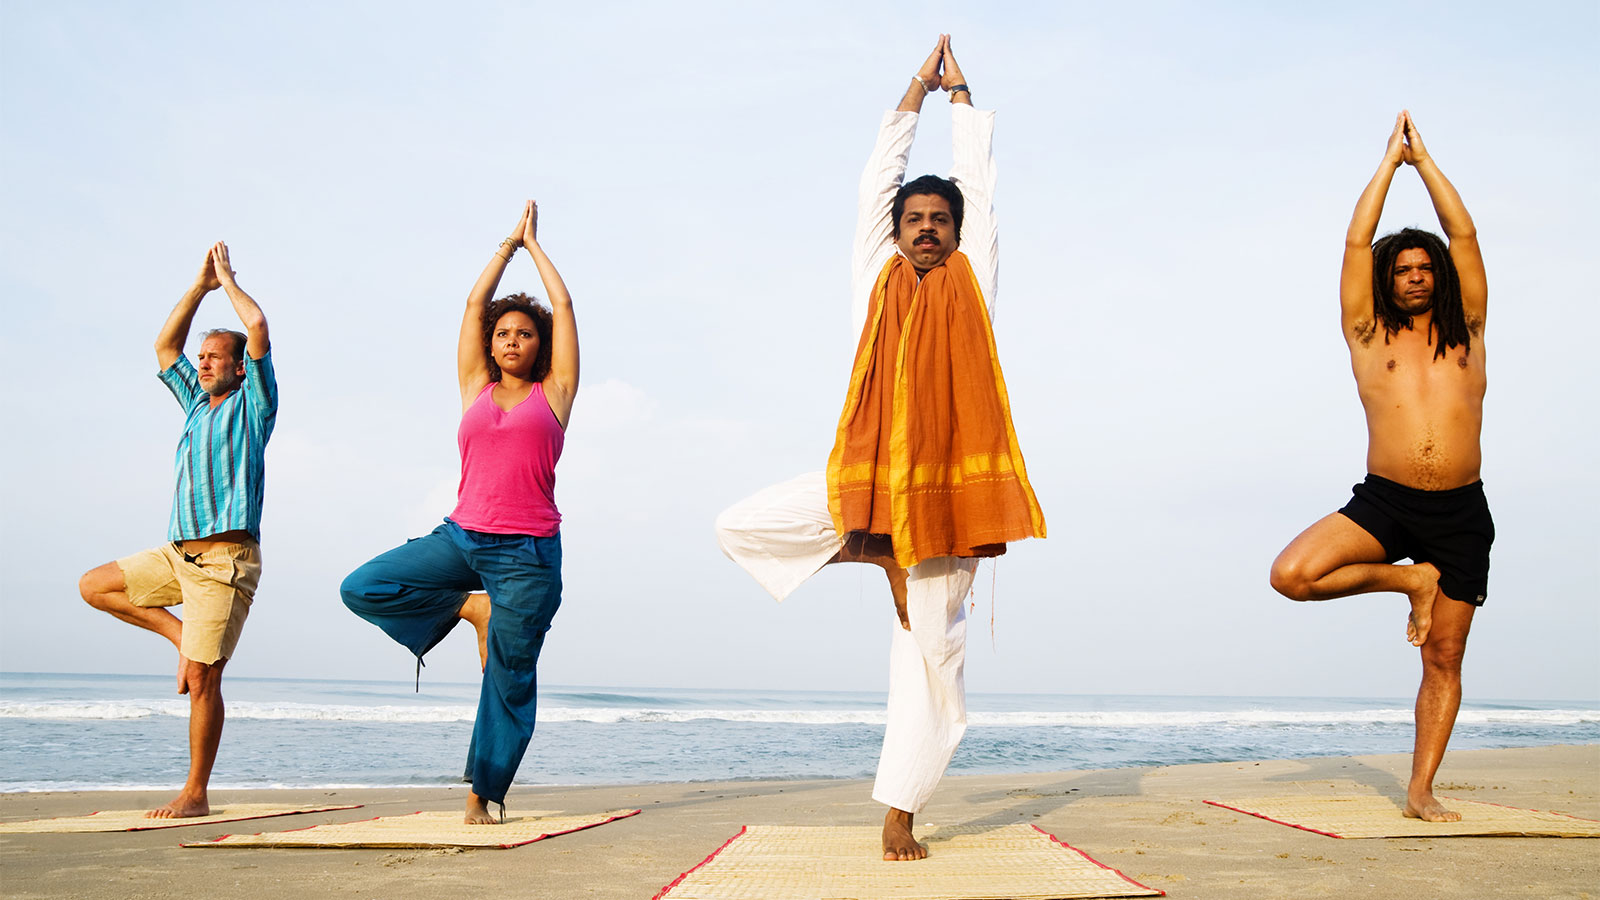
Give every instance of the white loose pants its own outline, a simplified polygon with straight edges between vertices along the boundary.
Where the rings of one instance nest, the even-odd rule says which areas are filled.
[[[872,799],[912,813],[920,811],[931,796],[965,732],[964,661],[966,630],[965,602],[978,564],[976,559],[946,557],[922,561],[908,570],[907,609],[911,630],[904,630],[894,616],[886,731]],[[839,552],[844,540],[834,529],[828,506],[825,474],[809,473],[761,491],[720,513],[715,526],[722,551],[750,574],[780,602]]]

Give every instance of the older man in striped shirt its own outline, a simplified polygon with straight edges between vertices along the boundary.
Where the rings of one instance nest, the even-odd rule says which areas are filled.
[[[218,242],[208,252],[198,275],[167,319],[155,343],[161,378],[185,411],[186,419],[174,459],[176,482],[167,544],[97,567],[80,579],[81,596],[93,607],[167,638],[179,651],[178,692],[190,695],[190,770],[183,790],[172,802],[147,814],[155,818],[204,816],[210,812],[207,788],[225,716],[220,684],[223,668],[235,647],[255,591],[261,568],[259,544],[264,475],[264,449],[274,427],[278,398],[265,317],[257,303],[236,283],[225,244]],[[247,333],[218,329],[206,332],[193,364],[182,354],[192,321],[204,296],[220,287],[226,292]],[[182,620],[166,609],[182,604]]]

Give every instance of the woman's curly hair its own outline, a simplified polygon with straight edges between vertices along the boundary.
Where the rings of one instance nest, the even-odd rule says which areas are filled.
[[[549,373],[551,361],[552,313],[532,297],[523,293],[515,293],[491,302],[484,309],[482,321],[482,340],[491,383],[502,380],[501,369],[494,359],[491,349],[493,332],[501,317],[510,312],[521,312],[532,318],[539,340],[539,348],[528,380],[541,383]]]

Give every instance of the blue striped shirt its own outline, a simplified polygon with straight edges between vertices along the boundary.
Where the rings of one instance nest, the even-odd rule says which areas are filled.
[[[194,365],[183,355],[159,375],[186,412],[186,423],[175,454],[175,486],[168,538],[173,541],[202,538],[232,530],[243,530],[259,541],[264,485],[264,449],[274,427],[278,401],[278,393],[270,351],[257,361],[246,354],[243,384],[212,409],[209,395],[200,385]]]

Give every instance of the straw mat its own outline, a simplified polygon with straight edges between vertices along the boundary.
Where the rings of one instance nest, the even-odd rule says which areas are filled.
[[[510,817],[503,824],[463,825],[461,811],[419,812],[407,815],[383,817],[349,823],[319,825],[297,830],[249,835],[226,835],[211,841],[184,843],[182,847],[318,848],[333,849],[372,848],[396,849],[471,848],[508,849],[556,836],[602,825],[638,814],[639,809],[577,815],[545,811]]]
[[[75,833],[139,831],[221,823],[259,818],[360,808],[360,804],[299,806],[281,804],[259,803],[255,804],[233,804],[217,807],[212,814],[201,817],[162,819],[146,818],[147,809],[133,810],[103,811],[83,816],[0,823],[0,833]]]
[[[1462,814],[1462,821],[1435,823],[1404,817],[1401,803],[1380,795],[1312,796],[1303,795],[1212,801],[1206,803],[1315,833],[1340,838],[1372,838],[1484,836],[1600,837],[1600,822],[1560,814],[1453,798],[1439,798],[1450,808]]]
[[[910,862],[881,861],[881,828],[871,827],[748,826],[699,865],[660,891],[655,900],[901,900],[1060,900],[1074,898],[1164,896],[1164,892],[1141,885],[1032,825],[952,826],[917,828],[918,839],[930,848],[928,859]]]

